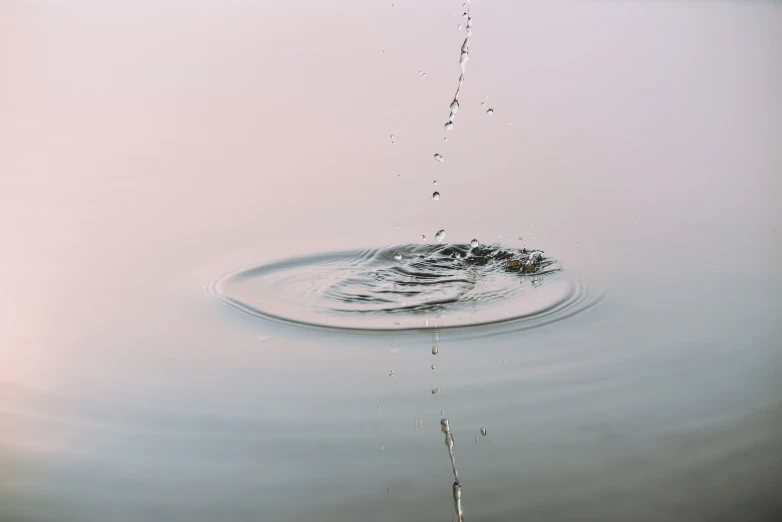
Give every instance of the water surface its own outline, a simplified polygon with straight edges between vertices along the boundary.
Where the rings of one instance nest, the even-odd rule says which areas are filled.
[[[449,418],[466,521],[773,520],[779,512],[782,442],[780,228],[782,105],[782,9],[770,2],[471,2],[470,70],[460,91],[458,121],[443,142],[443,123],[459,69],[456,53],[464,38],[459,2],[265,3],[3,3],[0,13],[0,240],[0,520],[12,522],[197,521],[448,521],[454,517],[453,474],[439,419]],[[420,327],[388,332],[310,327],[238,312],[215,299],[214,281],[239,270],[313,256],[340,261],[339,252],[394,252],[399,245],[423,245],[446,227],[446,245],[466,245],[472,238],[511,249],[540,249],[563,269],[555,274],[602,298],[578,313],[526,328],[446,328],[412,312],[387,314]],[[343,312],[337,317],[354,322],[363,314]],[[496,281],[522,276],[498,271]],[[434,179],[442,198],[431,200]]]

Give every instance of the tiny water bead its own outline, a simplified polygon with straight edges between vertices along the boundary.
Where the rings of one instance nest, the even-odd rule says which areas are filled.
[[[443,156],[438,153],[434,154],[434,159],[439,162],[443,162],[444,160]]]
[[[482,436],[486,436],[487,432],[486,428],[482,428],[484,427],[480,428],[480,432]]]
[[[438,243],[442,242],[445,237],[445,231],[446,230],[442,229],[438,231],[435,236],[435,239]]]
[[[470,243],[470,245],[473,249],[474,248],[479,246],[479,242],[477,239],[473,239]]]
[[[433,355],[437,355],[439,351],[438,347],[437,346],[433,346],[432,349],[432,353]]]
[[[445,130],[452,130],[453,128],[453,123],[452,121],[448,121],[444,126]]]
[[[435,191],[432,196],[432,199],[436,201],[438,201],[440,198],[440,193],[436,191]]]
[[[486,111],[487,115],[489,115],[490,116],[494,114],[494,110],[491,108],[490,108]]]
[[[397,252],[393,254],[393,258],[398,261],[401,261],[402,259],[402,254]]]

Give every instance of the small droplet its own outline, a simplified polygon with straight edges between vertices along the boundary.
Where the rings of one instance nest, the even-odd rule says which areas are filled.
[[[395,253],[394,252],[393,257],[396,261],[400,261],[402,258],[402,257],[401,253]]]
[[[479,242],[477,239],[473,239],[470,244],[470,246],[474,248],[479,246]]]
[[[453,129],[453,123],[452,121],[448,121],[444,126],[445,130],[449,130]]]
[[[437,180],[434,180],[433,182],[433,186],[434,184],[436,187],[437,183]]]
[[[433,394],[438,394],[440,393],[440,389],[439,387],[437,388],[433,388],[431,392]]]
[[[483,428],[480,428],[480,431],[482,436],[486,436],[487,432],[485,428],[481,427]]]
[[[435,236],[435,240],[438,242],[442,242],[445,236],[445,231],[446,230],[442,229],[438,231]]]
[[[457,30],[461,30],[462,29],[462,25],[460,23],[457,27]]]
[[[450,105],[450,110],[455,114],[459,109],[459,104],[457,100],[453,100],[451,104]],[[462,54],[467,54],[465,53],[464,53]]]
[[[493,115],[494,111],[493,108],[489,108],[486,112],[487,115]]]
[[[426,237],[423,233],[421,237],[423,239],[421,240],[426,240]]]
[[[439,162],[443,162],[444,160],[443,156],[438,153],[434,154],[434,159]]]
[[[431,369],[434,370],[435,370],[435,365],[433,365],[435,364],[431,365]]]
[[[433,346],[432,349],[432,353],[433,355],[437,355],[439,351],[438,347],[437,346]]]
[[[432,199],[436,201],[440,199],[440,193],[436,191],[435,191],[432,196]]]

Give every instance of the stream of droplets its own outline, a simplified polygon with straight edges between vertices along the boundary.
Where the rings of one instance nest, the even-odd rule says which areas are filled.
[[[462,7],[466,10],[463,15],[466,19],[465,29],[467,34],[461,46],[459,58],[460,73],[457,88],[450,106],[450,113],[447,121],[444,126],[446,131],[452,130],[459,107],[459,95],[465,79],[466,66],[469,60],[469,46],[472,33],[472,21],[470,11],[470,0],[466,0]],[[453,450],[454,442],[448,419],[444,418],[441,421],[441,429],[445,435],[445,443],[448,449],[454,477],[453,490],[454,507],[456,515],[456,522],[463,522],[463,513],[461,499],[461,488],[455,463]],[[445,236],[445,229],[440,229],[435,236],[436,242],[442,242]],[[444,158],[439,153],[434,156],[438,162],[443,162]],[[440,192],[435,192],[432,199],[439,200]],[[472,247],[477,246],[477,240],[473,240]],[[436,354],[435,347],[432,354]]]

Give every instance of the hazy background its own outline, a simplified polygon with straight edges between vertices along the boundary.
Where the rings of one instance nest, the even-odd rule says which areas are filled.
[[[770,2],[577,2],[474,0],[470,59],[454,131],[442,130],[459,76],[461,1],[0,1],[0,521],[249,520],[449,520],[452,516],[447,456],[437,424],[444,409],[455,431],[468,520],[773,520],[779,509],[782,419],[780,380],[782,121],[782,5]],[[339,337],[249,321],[220,308],[203,289],[209,280],[244,266],[300,253],[421,241],[442,227],[449,241],[498,241],[544,249],[609,296],[600,310],[540,330],[484,340],[442,337],[440,372],[432,378],[430,337]],[[472,440],[481,424],[490,432],[477,446]],[[430,201],[435,178],[443,199]]]

